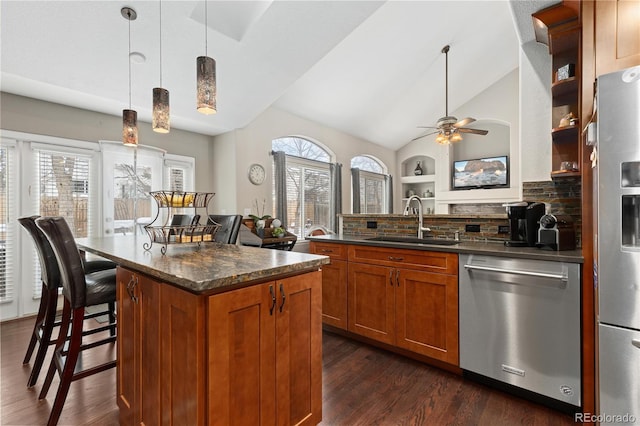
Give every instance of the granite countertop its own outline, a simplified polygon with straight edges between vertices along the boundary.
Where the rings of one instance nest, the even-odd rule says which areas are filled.
[[[305,237],[309,240],[321,242],[331,242],[348,244],[367,245],[381,247],[397,248],[446,252],[453,253],[462,253],[491,255],[504,257],[521,258],[555,261],[560,262],[583,263],[584,259],[581,250],[556,251],[539,249],[534,247],[506,247],[503,242],[474,242],[462,240],[460,243],[453,245],[437,245],[380,241],[374,241],[368,240],[371,236],[351,236],[329,235]]]
[[[145,251],[142,244],[150,242],[147,236],[113,236],[76,239],[78,247],[86,252],[98,255],[113,261],[121,266],[150,276],[160,281],[169,283],[196,294],[211,294],[229,290],[254,282],[263,282],[276,277],[315,270],[330,262],[328,257],[301,253],[224,244],[212,242],[204,242],[199,246],[193,243],[171,244],[167,247],[166,255],[161,254],[161,244],[154,244],[150,251]]]

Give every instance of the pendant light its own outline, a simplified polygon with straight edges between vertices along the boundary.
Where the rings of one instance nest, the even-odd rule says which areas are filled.
[[[169,90],[162,88],[162,0],[159,1],[160,6],[159,11],[159,27],[160,65],[160,87],[153,88],[152,98],[153,100],[152,130],[158,133],[169,133],[170,129],[170,119]]]
[[[120,12],[124,18],[128,20],[128,55],[127,60],[128,64],[129,102],[129,109],[123,109],[123,128],[122,132],[123,140],[123,144],[129,146],[137,146],[138,142],[137,111],[131,109],[131,63],[130,59],[131,51],[131,28],[130,23],[137,18],[136,11],[128,7],[123,7]]]
[[[204,21],[205,35],[205,56],[201,56],[197,57],[197,110],[202,113],[208,115],[217,113],[216,99],[217,95],[216,72],[216,64],[214,59],[207,56],[207,44],[208,34],[207,17],[208,13],[207,8],[207,0],[205,0],[205,17]]]

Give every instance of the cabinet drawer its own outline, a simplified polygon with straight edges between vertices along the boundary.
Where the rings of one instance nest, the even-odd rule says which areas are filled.
[[[390,249],[386,248],[354,245],[348,246],[348,258],[350,262],[368,263],[396,267],[413,268],[432,272],[448,274],[457,274],[458,270],[458,257],[456,253],[437,252],[405,249]]]
[[[310,244],[310,253],[328,256],[332,259],[347,260],[347,245],[345,244],[330,243],[311,241]]]

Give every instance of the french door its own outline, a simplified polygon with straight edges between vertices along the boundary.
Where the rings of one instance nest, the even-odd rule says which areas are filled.
[[[48,216],[64,216],[77,238],[95,235],[123,235],[140,232],[146,220],[155,216],[155,205],[147,193],[153,190],[168,189],[188,191],[193,190],[195,170],[193,158],[173,155],[152,147],[127,148],[118,142],[86,142],[2,130],[0,149],[0,320],[28,315],[37,312],[41,295],[40,264],[31,238],[16,221],[19,217],[35,215]]]

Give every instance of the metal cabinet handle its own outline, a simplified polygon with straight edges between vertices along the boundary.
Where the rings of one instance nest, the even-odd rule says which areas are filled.
[[[396,283],[399,288],[400,285],[399,276],[400,272],[397,268],[396,271]]]
[[[568,281],[568,276],[563,274],[554,274],[538,272],[533,272],[520,270],[506,269],[485,266],[471,265],[465,264],[463,268],[470,270],[478,270],[492,272],[504,273],[536,277],[545,278],[557,279],[566,282]]]
[[[405,259],[402,257],[398,257],[390,256],[389,255],[388,260],[393,261],[402,261]]]
[[[280,287],[281,299],[281,304],[279,308],[279,311],[282,312],[286,299],[285,293],[284,292],[283,285],[284,284],[280,283]]]
[[[393,269],[390,269],[389,272],[389,280],[390,286],[393,286],[394,285],[393,280]]]
[[[276,303],[276,297],[274,289],[272,285],[269,286],[269,290],[271,297],[272,301],[272,305],[270,306],[269,311],[270,315],[273,315],[273,310],[275,309]]]
[[[321,249],[321,252],[326,253],[333,253],[333,250],[331,249]]]
[[[135,295],[134,290],[138,283],[138,277],[135,275],[131,275],[131,277],[127,285],[127,292],[130,298],[133,302],[137,304],[138,302],[138,297]]]
[[[636,339],[632,339],[632,345],[640,349],[640,340]]]

